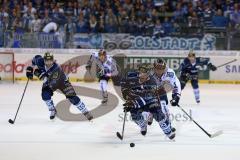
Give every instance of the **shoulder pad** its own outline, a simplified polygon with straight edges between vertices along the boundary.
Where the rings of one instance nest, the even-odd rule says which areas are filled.
[[[175,74],[174,70],[169,68],[168,69],[166,73],[166,77],[168,77],[173,78]]]
[[[43,66],[44,66],[45,62],[44,64],[44,60],[42,56],[41,55],[37,55],[33,57],[35,58],[32,59],[32,65]]]

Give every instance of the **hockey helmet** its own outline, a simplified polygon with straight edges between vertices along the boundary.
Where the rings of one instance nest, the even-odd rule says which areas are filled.
[[[46,52],[44,55],[44,60],[52,60],[52,62],[54,58],[53,54],[49,53],[51,52]]]
[[[154,68],[156,69],[165,70],[166,68],[166,63],[164,59],[162,58],[158,58],[154,63]]]
[[[194,51],[191,49],[188,54],[188,57],[195,57],[196,56]]]
[[[98,52],[99,57],[100,56],[106,56],[106,51],[102,49]]]
[[[143,73],[148,73],[149,74],[151,70],[151,68],[149,64],[141,64],[138,68],[138,70],[140,74]]]

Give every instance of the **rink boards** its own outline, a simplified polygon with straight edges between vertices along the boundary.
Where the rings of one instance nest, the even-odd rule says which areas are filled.
[[[94,50],[82,49],[25,49],[8,49],[0,49],[0,52],[14,52],[14,61],[12,65],[9,65],[10,61],[3,62],[2,60],[0,63],[0,74],[8,74],[14,71],[15,80],[19,81],[26,80],[25,74],[25,70],[27,66],[31,64],[31,58],[37,54],[43,55],[45,51],[50,51],[54,53],[55,58],[59,64],[61,64],[65,72],[69,74],[70,80],[74,82],[80,81],[84,81],[87,73],[85,69],[85,65],[90,55]],[[226,83],[235,84],[240,84],[240,75],[239,52],[235,51],[197,51],[196,54],[202,57],[209,58],[213,65],[219,66],[225,63],[235,60],[237,60],[224,66],[218,68],[218,70],[214,72],[208,70],[206,66],[200,68],[199,78],[201,83],[213,83],[228,84]],[[161,50],[154,51],[152,50],[116,50],[108,52],[115,58],[119,71],[123,73],[129,70],[136,69],[140,63],[153,63],[158,57],[162,57],[166,60],[167,64],[170,68],[174,69],[177,74],[179,74],[179,67],[181,63],[186,56],[189,51],[177,51],[169,50],[171,51]],[[91,80],[96,80],[95,75],[95,70],[93,69],[91,73]]]

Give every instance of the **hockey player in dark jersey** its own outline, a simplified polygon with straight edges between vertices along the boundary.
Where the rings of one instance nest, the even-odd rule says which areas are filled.
[[[71,103],[77,107],[86,117],[89,120],[93,119],[92,115],[91,114],[87,109],[84,104],[76,94],[74,89],[61,67],[61,66],[58,65],[54,59],[53,55],[48,52],[44,54],[44,57],[37,55],[32,59],[32,66],[28,66],[26,71],[26,75],[29,79],[33,79],[34,74],[38,79],[43,80],[42,93],[42,99],[46,104],[47,105],[50,112],[50,119],[54,119],[57,113],[53,102],[51,98],[53,94],[57,89],[61,91]]]
[[[181,63],[180,70],[180,77],[181,89],[183,90],[187,82],[190,80],[194,91],[195,99],[197,103],[200,103],[200,94],[198,82],[198,76],[199,68],[205,66],[203,65],[207,65],[208,69],[215,71],[217,70],[217,67],[213,65],[213,64],[209,62],[209,59],[200,57],[196,57],[194,52],[191,50],[188,55],[188,57],[184,59],[185,60]]]
[[[165,115],[161,106],[159,102],[160,102],[159,93],[161,92],[155,80],[150,74],[150,70],[149,66],[143,65],[142,64],[139,68],[139,72],[128,72],[126,78],[122,80],[121,87],[121,89],[123,97],[126,101],[126,103],[122,104],[125,106],[124,109],[125,112],[130,112],[131,114],[132,120],[140,127],[142,135],[146,135],[147,132],[148,118],[150,112],[153,116],[153,117],[159,124],[164,133],[170,138],[168,139],[173,139],[175,136],[175,134],[171,127],[169,117]]]

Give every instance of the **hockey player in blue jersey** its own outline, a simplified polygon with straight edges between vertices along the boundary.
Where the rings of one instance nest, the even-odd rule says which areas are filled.
[[[74,89],[61,67],[56,62],[52,54],[48,52],[46,52],[43,57],[40,55],[36,55],[32,60],[32,66],[28,66],[26,70],[26,74],[27,78],[32,79],[34,75],[40,79],[41,80],[43,80],[42,91],[42,99],[46,104],[50,112],[50,119],[54,119],[57,113],[52,98],[53,94],[57,89],[61,91],[71,103],[77,107],[86,117],[89,120],[93,119],[93,117],[90,112],[89,112],[85,106],[85,105],[76,94]]]
[[[194,91],[195,99],[197,103],[200,103],[200,94],[198,82],[198,76],[199,68],[205,66],[203,65],[207,65],[208,69],[215,71],[217,70],[217,67],[213,65],[213,64],[209,62],[209,59],[200,57],[196,57],[194,52],[191,50],[188,55],[188,57],[184,59],[185,60],[181,63],[180,70],[180,77],[181,89],[183,90],[187,82],[190,80]]]
[[[147,66],[143,64],[139,68],[139,72],[128,72],[126,78],[123,79],[121,83],[121,89],[123,97],[126,101],[126,103],[122,104],[125,106],[124,109],[125,112],[130,112],[131,114],[132,120],[140,127],[140,131],[142,135],[146,135],[147,131],[148,119],[149,113],[152,114],[154,119],[159,123],[160,127],[163,131],[169,138],[170,139],[174,139],[175,135],[175,129],[171,127],[169,118],[166,114],[165,115],[162,107],[160,104],[160,98],[159,93],[164,92],[159,89],[157,84],[155,80],[151,75],[149,66]]]

